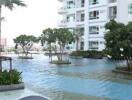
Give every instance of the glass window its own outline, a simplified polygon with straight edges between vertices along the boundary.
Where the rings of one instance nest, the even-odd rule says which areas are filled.
[[[81,7],[84,7],[85,3],[85,0],[82,0],[81,3]]]
[[[99,45],[98,41],[89,41],[89,49],[94,50],[98,50],[98,43]]]
[[[89,4],[92,5],[98,4],[99,3],[98,0],[90,0]]]
[[[90,20],[95,19],[99,19],[99,11],[93,11],[89,13],[89,18]]]
[[[84,21],[85,17],[85,14],[81,14],[81,21]]]
[[[67,1],[67,7],[68,9],[73,8],[75,7],[75,3],[72,1]]]
[[[115,19],[117,16],[117,7],[115,6],[111,7],[109,7],[109,18],[111,19]]]
[[[89,34],[99,34],[99,26],[90,26],[89,29]]]
[[[128,13],[131,14],[132,14],[132,4],[129,4],[128,7]]]

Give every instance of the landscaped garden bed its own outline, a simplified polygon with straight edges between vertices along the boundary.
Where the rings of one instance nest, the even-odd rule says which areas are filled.
[[[19,59],[33,59],[33,57],[25,56],[19,56]]]
[[[0,85],[0,92],[5,91],[16,90],[20,89],[24,89],[24,83],[20,83],[18,84],[5,85]]]
[[[2,72],[0,72],[0,91],[7,91],[12,90],[23,89],[24,87],[24,83],[22,83],[21,72],[19,72],[16,70],[11,70],[9,71],[5,70]]]
[[[71,62],[66,60],[67,61],[60,61],[56,60],[55,62],[55,60],[49,63],[56,64],[60,64],[58,65],[65,64],[71,64]]]
[[[98,59],[102,59],[104,56],[103,52],[99,51],[73,51],[70,55],[71,57],[78,58],[78,57],[81,58],[89,58]]]
[[[112,70],[113,72],[125,74],[131,74],[132,76],[132,71],[129,71],[131,70],[127,68],[129,67],[116,67],[116,69]]]

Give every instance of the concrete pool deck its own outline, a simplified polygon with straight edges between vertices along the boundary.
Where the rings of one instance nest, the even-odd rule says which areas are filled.
[[[0,92],[0,100],[50,100],[45,98],[47,97],[43,97],[41,94],[35,93],[35,92],[28,89],[23,89],[25,90],[17,90],[4,92]],[[30,98],[25,98],[25,97],[29,97]]]

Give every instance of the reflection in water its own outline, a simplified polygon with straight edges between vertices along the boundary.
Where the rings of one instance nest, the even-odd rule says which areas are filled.
[[[17,59],[15,55],[13,58],[14,67],[23,72],[23,79],[26,84],[27,88],[39,93],[52,99],[53,100],[106,100],[110,99],[119,100],[130,100],[132,91],[132,84],[131,86],[132,80],[131,82],[132,76],[130,75],[125,75],[116,74],[111,72],[112,69],[115,68],[116,62],[112,63],[114,62],[104,59],[100,60],[90,59],[69,59],[73,62],[72,63],[71,65],[57,65],[49,64],[49,58],[43,55],[34,55],[34,59],[29,60],[25,60]],[[5,69],[6,67],[6,63],[4,63]]]

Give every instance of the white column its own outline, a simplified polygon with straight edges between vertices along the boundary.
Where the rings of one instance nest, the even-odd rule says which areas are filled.
[[[85,0],[85,19],[84,32],[84,50],[88,50],[89,46],[88,48],[89,43],[88,45],[89,30],[89,0]]]
[[[127,24],[128,20],[128,4],[129,4],[128,0],[123,1],[125,0],[117,0],[117,21],[122,23]]]

